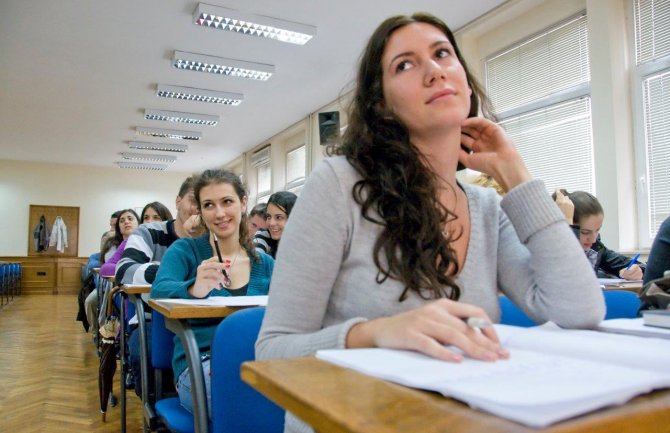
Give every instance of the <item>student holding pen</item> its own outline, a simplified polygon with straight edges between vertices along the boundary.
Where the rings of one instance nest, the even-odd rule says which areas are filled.
[[[160,268],[151,288],[151,298],[204,298],[212,296],[240,296],[267,295],[274,264],[274,260],[266,254],[255,250],[250,243],[246,218],[247,195],[239,177],[233,173],[225,170],[214,169],[205,171],[196,178],[194,190],[195,198],[202,222],[208,233],[198,238],[183,238],[174,242],[164,256]],[[210,371],[209,351],[216,327],[221,319],[208,320],[194,320],[190,323],[195,334],[202,358],[208,404],[211,410]],[[179,339],[175,337],[175,346],[172,364],[178,393],[182,405],[192,413],[191,388],[184,350]]]
[[[646,265],[638,261],[639,253],[632,258],[618,253],[606,247],[601,240],[599,234],[604,218],[604,210],[595,196],[583,191],[576,191],[569,193],[565,190],[557,190],[552,196],[563,212],[566,219],[573,229],[592,267],[600,277],[609,277],[613,276],[623,278],[627,280],[642,280]]]
[[[536,322],[552,321],[565,328],[595,327],[604,317],[603,296],[597,280],[562,215],[546,193],[543,181],[532,179],[522,159],[500,126],[478,114],[484,96],[460,55],[453,34],[441,20],[427,13],[388,18],[375,30],[362,56],[343,143],[330,145],[331,158],[324,159],[310,175],[286,225],[277,257],[266,313],[255,350],[259,359],[307,356],[328,348],[386,347],[419,351],[442,360],[458,362],[465,356],[492,362],[506,359],[510,354],[500,343],[493,327],[469,326],[465,319],[475,317],[492,323],[500,320],[499,289]],[[458,164],[490,175],[507,191],[503,199],[492,189],[457,182],[456,173]],[[288,413],[284,432],[309,432],[309,427]]]

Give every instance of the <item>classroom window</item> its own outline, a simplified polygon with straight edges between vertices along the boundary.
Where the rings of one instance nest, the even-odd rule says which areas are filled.
[[[541,178],[550,192],[560,187],[570,190],[582,190],[595,193],[595,176],[591,122],[590,77],[587,22],[586,15],[582,13],[523,40],[485,59],[485,79],[487,91],[500,122],[512,139],[534,177]]]
[[[640,218],[640,240],[643,245],[650,245],[657,232],[660,225],[670,214],[670,16],[670,2],[654,0],[633,0],[635,65],[633,73],[633,94],[635,117],[635,148],[637,160],[638,188],[638,207]]]
[[[304,144],[286,153],[286,189],[297,194],[302,190],[305,181],[306,173],[306,147]]]
[[[269,161],[261,165],[256,168],[257,172],[257,198],[256,203],[266,203],[272,193],[271,186],[271,164]]]

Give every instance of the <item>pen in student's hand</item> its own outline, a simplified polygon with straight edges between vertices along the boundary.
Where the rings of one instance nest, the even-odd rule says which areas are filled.
[[[223,263],[223,261],[219,246],[217,234],[213,233],[214,244],[218,259],[220,263]],[[223,268],[222,273],[224,275],[224,279],[227,283],[223,285],[225,286],[230,281],[229,277],[225,269],[224,270]]]
[[[640,255],[640,253],[637,253],[631,260],[628,264],[626,268],[625,269],[627,270],[631,268],[636,262]]]
[[[468,326],[481,329],[482,328],[491,327],[492,323],[485,319],[477,317],[466,317],[468,318],[463,318],[463,320]]]

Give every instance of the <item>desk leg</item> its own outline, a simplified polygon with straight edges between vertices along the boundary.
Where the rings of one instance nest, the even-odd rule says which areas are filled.
[[[177,319],[166,319],[166,327],[175,333],[179,338],[184,348],[192,387],[191,391],[194,409],[195,433],[208,433],[208,411],[202,364],[200,360],[200,354],[194,333],[186,319],[181,320]]]
[[[120,347],[119,351],[120,365],[120,394],[119,398],[120,402],[120,412],[121,433],[126,433],[126,394],[125,379],[127,368],[125,358],[125,350],[126,346],[125,335],[126,331],[125,322],[125,307],[126,295],[121,291],[120,302]]]
[[[156,417],[149,399],[149,385],[148,376],[149,372],[148,357],[148,346],[145,317],[144,305],[141,296],[134,295],[130,295],[134,303],[138,320],[138,329],[140,341],[140,359],[141,369],[142,393],[141,397],[143,405],[143,418],[144,416],[143,429],[144,433],[149,433],[151,426],[152,420]]]

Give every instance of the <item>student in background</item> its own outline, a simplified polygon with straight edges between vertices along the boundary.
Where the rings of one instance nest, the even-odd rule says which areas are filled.
[[[632,258],[625,256],[607,248],[600,239],[600,232],[604,218],[604,211],[597,198],[587,192],[577,191],[570,193],[563,189],[556,192],[552,196],[563,212],[567,221],[573,229],[588,259],[598,276],[607,277],[613,276],[630,280],[642,280],[645,269],[645,265],[637,260],[629,267]],[[570,206],[566,200],[572,204],[573,209],[571,217]]]
[[[505,193],[504,189],[494,180],[492,176],[482,173],[470,180],[471,184],[480,186],[488,188],[492,188],[502,197]]]
[[[172,215],[169,209],[163,204],[159,202],[153,202],[146,204],[142,211],[140,223],[143,224],[154,222],[161,222],[171,220],[173,219]]]
[[[507,358],[510,354],[501,346],[493,327],[484,327],[481,332],[467,325],[464,319],[474,317],[496,322],[500,316],[498,292],[502,291],[536,322],[552,321],[566,328],[594,327],[603,319],[605,308],[601,289],[567,223],[546,192],[543,181],[532,179],[521,158],[500,125],[477,115],[484,95],[465,66],[451,31],[441,20],[427,13],[388,18],[375,30],[362,56],[347,127],[342,143],[328,149],[338,156],[324,159],[310,175],[283,234],[272,281],[269,301],[255,351],[259,359],[310,356],[320,349],[370,347],[384,347],[419,351],[439,359],[458,362],[465,356],[487,361]],[[456,173],[459,162],[465,167],[491,175],[507,192],[502,199],[494,191],[457,182]],[[285,432],[311,431],[304,423],[287,413]]]
[[[120,212],[115,225],[115,239],[122,239],[111,258],[103,263],[100,269],[100,275],[103,277],[115,277],[116,265],[120,259],[124,251],[126,244],[128,238],[131,234],[139,225],[140,218],[133,209],[125,209]]]
[[[648,257],[646,269],[644,273],[644,284],[646,284],[650,281],[664,276],[664,272],[670,270],[670,217],[667,217],[661,225],[654,240]]]
[[[114,236],[115,232],[115,228],[116,222],[121,211],[115,211],[110,217],[110,228],[108,231],[104,232],[102,236],[101,237],[101,241],[100,248],[102,252],[103,246],[104,246],[107,239]]]
[[[260,230],[266,228],[266,213],[267,203],[260,203],[255,206],[252,209],[249,213],[248,222],[248,227],[251,238]]]
[[[230,171],[216,169],[203,171],[195,185],[195,195],[202,222],[207,231],[204,236],[193,239],[180,239],[172,245],[163,258],[162,264],[151,289],[151,298],[205,298],[215,296],[240,296],[267,295],[274,262],[271,257],[254,249],[249,241],[246,211],[247,195],[239,177]],[[190,321],[203,361],[203,369],[206,385],[208,406],[211,410],[210,373],[209,353],[211,342],[220,319]],[[182,406],[192,413],[191,384],[185,354],[180,340],[175,337],[173,369],[177,389]]]
[[[128,237],[139,224],[139,218],[134,210],[130,209],[124,209],[115,213],[117,216],[114,229],[114,235],[108,238],[103,249],[100,254],[101,259],[100,274],[101,277],[113,277],[115,274],[115,266],[120,257]],[[84,302],[84,306],[91,331],[95,338],[97,335],[99,325],[98,318],[98,307],[100,303],[97,290],[93,290],[86,298]],[[103,259],[106,255],[107,259]]]
[[[270,255],[274,258],[276,255],[277,249],[285,227],[292,209],[297,199],[297,195],[288,191],[280,191],[272,194],[268,199],[266,211],[266,228],[259,231],[254,237],[254,243],[256,248]]]
[[[177,218],[163,221],[143,224],[134,231],[129,238],[124,251],[116,267],[116,278],[117,284],[134,284],[149,285],[153,283],[163,257],[168,248],[177,240],[183,237],[198,236],[203,232],[198,223],[195,227],[193,222],[198,216],[193,190],[196,177],[191,175],[181,183],[175,202],[177,213]],[[134,387],[137,394],[141,396],[141,376],[136,373],[140,371],[140,355],[139,336],[138,332],[133,332],[129,339],[129,362],[133,373]],[[147,327],[147,341],[150,341],[150,327]],[[150,311],[149,307],[145,304],[145,310]],[[149,298],[143,295],[145,301]]]

